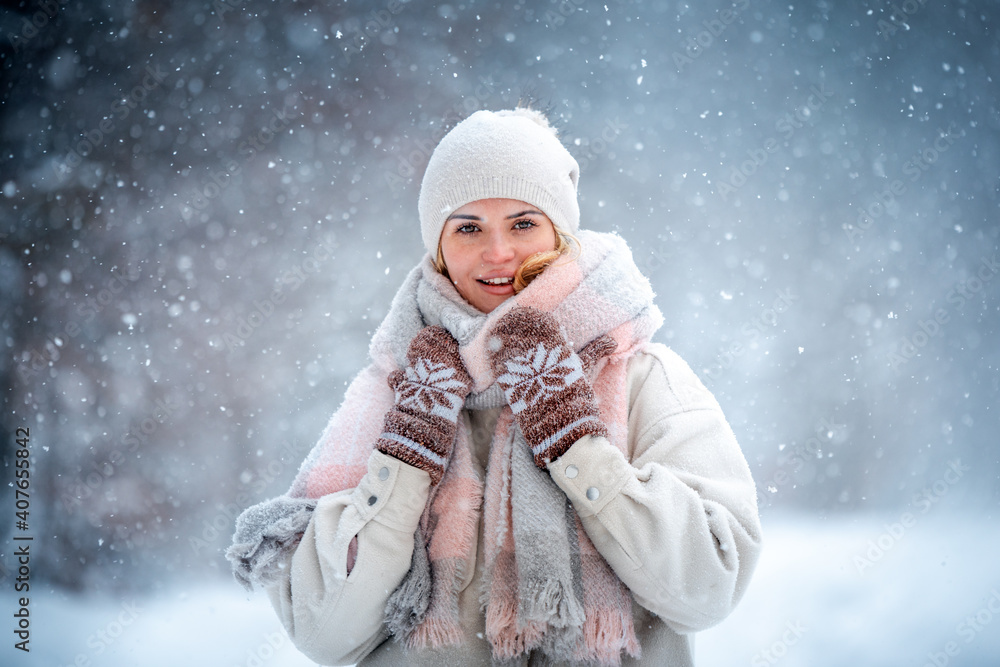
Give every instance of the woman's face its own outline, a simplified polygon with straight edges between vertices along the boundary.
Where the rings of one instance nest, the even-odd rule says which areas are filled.
[[[513,286],[514,274],[525,259],[537,253],[554,250],[557,245],[555,229],[550,219],[534,206],[518,200],[508,199],[485,199],[469,203],[456,210],[445,222],[440,241],[442,255],[449,274],[458,291],[469,303],[482,312],[488,313],[514,294]]]

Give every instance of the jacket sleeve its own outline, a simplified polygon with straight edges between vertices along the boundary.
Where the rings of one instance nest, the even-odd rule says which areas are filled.
[[[370,455],[367,473],[356,488],[328,495],[319,500],[308,526],[281,579],[267,590],[271,601],[294,644],[311,660],[324,665],[350,665],[361,659],[387,638],[383,625],[386,602],[409,570],[414,544],[414,535],[429,492],[430,481],[427,473],[376,450]],[[354,536],[358,539],[356,560],[348,573],[348,549]]]
[[[665,346],[652,344],[628,363],[628,459],[604,437],[585,436],[549,466],[550,474],[571,500],[591,541],[642,606],[657,615],[677,632],[693,632],[712,626],[725,618],[742,596],[760,553],[760,529],[755,489],[750,470],[718,403],[683,360]]]

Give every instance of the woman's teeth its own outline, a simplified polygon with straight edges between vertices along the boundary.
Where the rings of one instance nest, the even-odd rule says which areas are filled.
[[[509,277],[499,277],[501,278],[485,279],[480,279],[480,281],[486,284],[495,285],[500,285],[509,284],[514,280]]]

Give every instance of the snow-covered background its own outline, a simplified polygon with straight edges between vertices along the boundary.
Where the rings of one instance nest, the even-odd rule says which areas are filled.
[[[367,342],[406,271],[420,258],[415,195],[433,145],[450,126],[476,109],[509,107],[526,98],[548,111],[580,165],[583,226],[622,233],[653,284],[668,322],[657,337],[677,350],[717,393],[758,480],[767,547],[757,577],[734,616],[697,639],[704,665],[997,664],[1000,660],[1000,518],[1000,331],[1000,124],[998,6],[991,2],[600,2],[567,0],[514,3],[136,1],[31,0],[0,7],[0,448],[5,474],[0,492],[0,662],[6,665],[302,665],[262,595],[246,596],[232,581],[222,554],[241,508],[283,491],[365,357]],[[32,653],[14,650],[16,535],[32,535]],[[14,465],[17,427],[29,427],[32,470],[29,529],[15,529]]]

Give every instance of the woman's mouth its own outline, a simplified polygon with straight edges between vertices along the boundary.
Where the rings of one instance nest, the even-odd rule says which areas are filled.
[[[495,286],[499,286],[508,285],[513,283],[513,277],[494,277],[496,278],[482,279],[478,279],[476,281],[486,285]]]
[[[491,295],[495,297],[506,298],[510,296],[514,293],[514,276],[498,276],[487,278],[477,278],[476,282],[483,293]]]

